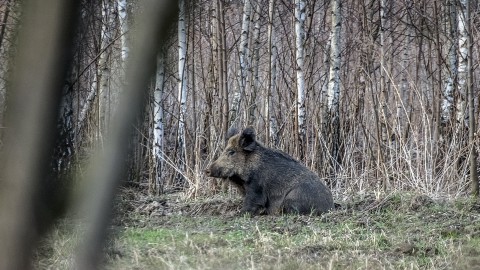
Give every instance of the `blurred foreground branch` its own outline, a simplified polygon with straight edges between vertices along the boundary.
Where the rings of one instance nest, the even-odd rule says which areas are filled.
[[[133,44],[126,72],[126,83],[122,92],[122,97],[117,111],[114,117],[105,147],[94,156],[86,175],[92,189],[85,201],[84,208],[87,214],[87,220],[90,222],[85,240],[81,247],[77,263],[77,269],[97,269],[100,260],[113,205],[113,198],[124,172],[128,141],[133,129],[136,118],[141,112],[148,93],[148,83],[156,67],[156,57],[158,50],[166,39],[170,26],[176,19],[178,14],[176,1],[170,0],[157,1],[153,0],[144,1],[144,11],[137,19],[138,25],[132,38]]]
[[[18,45],[14,59],[9,95],[5,134],[5,148],[1,151],[0,171],[0,269],[30,269],[31,255],[40,235],[45,232],[59,214],[53,210],[51,198],[47,191],[52,151],[56,136],[55,127],[64,80],[71,58],[71,51],[77,13],[78,1],[51,0],[47,1],[32,1],[24,2],[24,11],[19,34]]]

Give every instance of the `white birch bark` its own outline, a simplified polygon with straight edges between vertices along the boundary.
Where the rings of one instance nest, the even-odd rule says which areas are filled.
[[[465,114],[466,104],[467,80],[468,72],[467,68],[468,52],[468,48],[467,44],[468,36],[467,28],[464,11],[467,0],[463,0],[459,2],[461,6],[459,12],[457,13],[458,23],[458,46],[459,50],[458,73],[458,97],[456,107],[457,108],[456,115],[456,121],[462,125],[466,123],[465,120],[466,116]]]
[[[157,58],[157,66],[155,80],[154,101],[153,124],[153,138],[152,157],[154,169],[154,174],[157,191],[162,187],[162,182],[161,184],[163,165],[163,160],[162,156],[164,152],[164,137],[163,114],[163,103],[162,103],[164,87],[165,75],[165,61],[163,52],[160,52]]]
[[[242,27],[239,46],[239,64],[240,64],[238,72],[238,86],[235,90],[233,96],[232,103],[230,107],[230,125],[234,125],[238,119],[238,113],[240,105],[241,96],[245,93],[247,72],[248,66],[247,67],[248,39],[250,30],[251,10],[251,0],[244,0],[244,7],[242,21]]]
[[[340,84],[341,49],[341,26],[342,28],[341,0],[331,0],[331,26],[330,39],[330,50],[329,61],[330,61],[328,82],[327,91],[327,111],[326,115],[327,119],[326,123],[329,131],[329,146],[330,166],[330,175],[336,175],[339,168],[340,131],[339,108]],[[335,185],[334,181],[328,184]]]
[[[306,5],[304,0],[295,0],[295,30],[296,64],[297,93],[297,112],[298,132],[299,136],[303,137],[305,133],[305,117],[306,113],[305,102],[305,89],[304,66],[304,48],[305,32],[304,28],[305,20],[305,11]]]
[[[341,49],[341,20],[341,7],[340,0],[332,0],[332,26],[330,39],[331,43],[330,48],[330,63],[329,80],[327,94],[327,106],[328,110],[332,116],[338,114],[339,108],[340,82]]]
[[[81,131],[82,131],[85,124],[88,113],[91,110],[93,102],[95,99],[97,95],[97,85],[98,87],[97,76],[96,71],[92,71],[92,78],[90,82],[90,89],[86,98],[80,110],[78,117],[77,123],[75,126],[76,129],[75,132],[78,137],[76,139],[77,143],[81,141]]]
[[[185,170],[185,121],[186,107],[187,95],[186,72],[186,56],[187,48],[186,39],[185,12],[185,0],[178,0],[179,8],[178,33],[178,42],[179,40],[178,49],[178,100],[180,108],[179,109],[178,135],[179,157],[180,161],[179,168],[183,173]]]
[[[257,94],[259,87],[259,76],[260,56],[259,52],[260,48],[260,19],[261,7],[262,7],[260,3],[256,3],[255,12],[253,17],[252,22],[254,22],[253,33],[252,37],[253,41],[252,48],[253,46],[253,52],[251,60],[251,65],[253,69],[252,78],[250,85],[251,94],[249,107],[248,109],[249,113],[248,118],[248,125],[254,125],[256,118],[255,113],[257,106]]]
[[[453,95],[455,90],[455,79],[457,76],[457,63],[458,57],[457,53],[458,43],[456,42],[458,37],[457,34],[457,12],[455,4],[455,0],[449,0],[447,3],[447,8],[449,16],[448,22],[446,27],[448,28],[449,38],[447,38],[448,56],[448,62],[450,70],[447,74],[445,84],[443,91],[443,97],[441,105],[441,119],[442,123],[448,123],[451,119],[452,110],[454,99]]]
[[[122,36],[120,37],[121,43],[121,51],[122,63],[126,63],[125,62],[128,57],[129,53],[129,48],[127,38],[128,28],[129,30],[127,15],[127,0],[117,0],[117,7],[119,19],[119,23],[121,32],[120,34]]]

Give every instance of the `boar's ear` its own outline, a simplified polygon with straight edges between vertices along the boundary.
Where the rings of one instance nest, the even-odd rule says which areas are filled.
[[[239,142],[240,148],[241,146],[243,150],[248,151],[250,152],[254,150],[256,145],[256,137],[255,132],[253,128],[248,127],[243,130],[241,136],[240,134]]]
[[[234,127],[231,127],[227,132],[225,139],[225,141],[227,141],[233,136],[239,133],[238,129]]]

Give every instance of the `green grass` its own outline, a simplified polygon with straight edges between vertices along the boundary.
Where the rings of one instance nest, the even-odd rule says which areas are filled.
[[[395,194],[379,200],[365,198],[345,203],[344,208],[320,217],[296,216],[275,216],[245,217],[235,214],[213,213],[203,214],[197,210],[193,216],[183,211],[179,214],[153,217],[133,212],[130,219],[117,228],[118,232],[109,249],[106,265],[107,269],[325,269],[474,269],[480,265],[480,216],[479,205],[466,200],[430,202],[412,207],[413,195],[405,194]],[[185,203],[190,209],[212,204],[207,200]],[[217,200],[213,204],[221,208]],[[234,202],[224,208],[231,207]]]

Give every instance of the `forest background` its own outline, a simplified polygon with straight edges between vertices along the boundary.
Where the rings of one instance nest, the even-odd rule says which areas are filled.
[[[476,78],[478,57],[478,3],[469,1],[380,1],[202,1],[186,2],[178,23],[178,31],[172,30],[169,40],[160,50],[156,70],[149,87],[151,92],[131,142],[127,182],[148,188],[154,194],[173,189],[185,189],[190,196],[220,191],[216,180],[206,178],[203,171],[222,148],[224,136],[229,127],[255,126],[260,140],[269,146],[281,149],[299,159],[325,179],[337,194],[367,190],[415,190],[429,194],[446,194],[456,196],[472,192],[469,162],[475,155],[478,97]],[[73,63],[64,86],[62,109],[59,122],[63,140],[55,166],[58,171],[70,170],[89,156],[90,149],[101,146],[118,102],[129,52],[129,31],[135,28],[135,13],[142,10],[135,1],[86,1],[81,3],[82,20],[78,26]],[[17,1],[1,1],[0,55],[2,63],[0,81],[0,121],[4,122],[11,57],[15,49],[15,32],[22,10]]]

